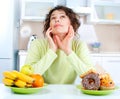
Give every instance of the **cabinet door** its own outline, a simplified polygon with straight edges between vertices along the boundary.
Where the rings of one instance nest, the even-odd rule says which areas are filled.
[[[89,1],[88,5],[93,9],[93,11],[90,16],[88,16],[89,23],[90,22],[95,22],[96,24],[96,22],[101,24],[105,23],[103,24],[109,24],[107,23],[112,24],[120,24],[120,20],[119,16],[120,18],[120,13],[117,12],[120,10],[120,3],[117,3],[113,1],[107,0],[87,0]]]
[[[0,82],[2,82],[3,75],[1,74],[5,71],[7,71],[15,69],[14,68],[12,64],[12,59],[0,59]]]
[[[113,79],[116,83],[120,83],[120,76],[119,78],[120,72],[120,56],[116,57],[118,56],[112,56],[114,57],[110,56],[112,57],[103,57],[103,66],[106,71],[109,72]]]
[[[98,55],[97,57],[96,55],[94,56],[93,54],[92,59],[93,63],[95,68],[98,73],[104,73],[105,71],[103,67],[102,56]]]
[[[11,0],[4,0],[4,1],[0,3],[0,13],[1,11],[2,13],[4,8],[4,13],[1,14],[0,17],[0,58],[11,58],[12,56],[12,51],[11,53],[12,47],[12,41],[13,37],[12,39],[13,33],[13,17],[14,19],[13,12],[14,12],[12,8],[12,4],[13,5],[11,1],[12,1],[14,0],[9,1]]]
[[[22,2],[21,9],[22,7],[21,12],[21,19],[24,20],[33,20],[36,21],[34,20],[39,21],[37,20],[41,21],[44,20],[45,17],[49,10],[55,6],[57,2],[56,0],[22,0]]]
[[[94,66],[98,64],[98,65],[102,65],[102,57],[101,56],[91,55],[91,56]]]
[[[26,55],[20,55],[19,58],[19,71],[23,65],[24,65],[26,57]]]

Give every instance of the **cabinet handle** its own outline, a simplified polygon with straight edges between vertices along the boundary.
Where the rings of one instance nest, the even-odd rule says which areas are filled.
[[[110,60],[107,62],[120,62],[120,60]]]

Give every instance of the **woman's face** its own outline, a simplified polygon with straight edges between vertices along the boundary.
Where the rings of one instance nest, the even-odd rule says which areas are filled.
[[[69,18],[65,13],[63,10],[57,10],[53,11],[53,13],[51,14],[50,21],[50,26],[52,29],[52,33],[54,34],[58,34],[59,35],[68,33],[68,29],[71,23],[70,24],[70,19]]]

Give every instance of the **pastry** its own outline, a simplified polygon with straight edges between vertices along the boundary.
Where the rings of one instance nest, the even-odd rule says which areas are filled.
[[[87,73],[82,79],[82,85],[84,89],[89,90],[98,90],[100,87],[100,81],[99,74],[94,72],[89,73],[91,72]]]
[[[107,90],[114,89],[115,88],[115,84],[111,77],[108,73],[104,73],[106,74],[101,74],[100,77],[100,89],[103,90]]]

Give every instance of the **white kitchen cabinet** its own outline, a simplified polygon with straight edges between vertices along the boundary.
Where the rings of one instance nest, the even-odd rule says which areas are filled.
[[[120,76],[119,78],[120,72],[120,53],[114,53],[116,54],[112,53],[93,53],[92,52],[91,57],[95,66],[97,63],[99,66],[103,66],[102,67],[106,72],[110,73],[110,74],[115,82],[116,83],[120,83]],[[19,69],[24,65],[27,53],[27,51],[21,50],[23,51],[19,51]],[[78,77],[75,82],[76,83],[80,81],[79,77]]]
[[[21,20],[28,21],[28,20],[31,21],[43,21],[44,20],[46,15],[50,9],[54,7],[56,4],[57,6],[57,1],[55,0],[22,0],[21,5]]]
[[[19,60],[19,71],[24,64],[25,64],[25,60],[27,55],[27,51],[22,50],[18,52]]]
[[[14,69],[14,68],[12,64],[13,64],[13,60],[8,58],[9,59],[5,58],[7,59],[1,59],[0,57],[0,84],[2,82],[3,76],[3,72],[6,71],[10,71]]]
[[[17,69],[17,54],[16,54],[18,50],[17,51],[18,47],[18,40],[19,25],[18,27],[20,17],[19,16],[19,0],[2,0],[4,1],[0,2],[0,14],[1,12],[0,17],[0,84],[2,81],[3,75],[1,74],[5,71],[16,69]]]
[[[91,54],[91,56],[94,66],[97,65],[102,65],[102,56],[100,56],[97,54]]]
[[[91,14],[91,10],[92,11],[91,7],[87,7],[87,0],[66,0],[66,6],[73,9],[74,11],[80,15],[87,15]]]
[[[93,11],[92,12],[87,18],[88,22],[96,23],[103,24],[120,24],[120,13],[118,13],[120,9],[120,2],[116,2],[112,0],[111,1],[109,0],[88,0],[89,2],[88,1],[88,6],[92,8]]]
[[[92,59],[94,63],[95,66],[97,64],[103,68],[101,69],[103,69],[110,74],[113,79],[115,82],[116,83],[120,83],[120,78],[118,77],[120,74],[120,54],[118,53],[113,54],[107,53],[108,54],[104,53],[102,54],[90,54],[92,55]]]
[[[102,59],[103,61],[103,66],[106,71],[109,72],[115,82],[116,83],[120,83],[120,79],[119,74],[120,76],[120,56],[111,56],[107,57],[103,57]]]

